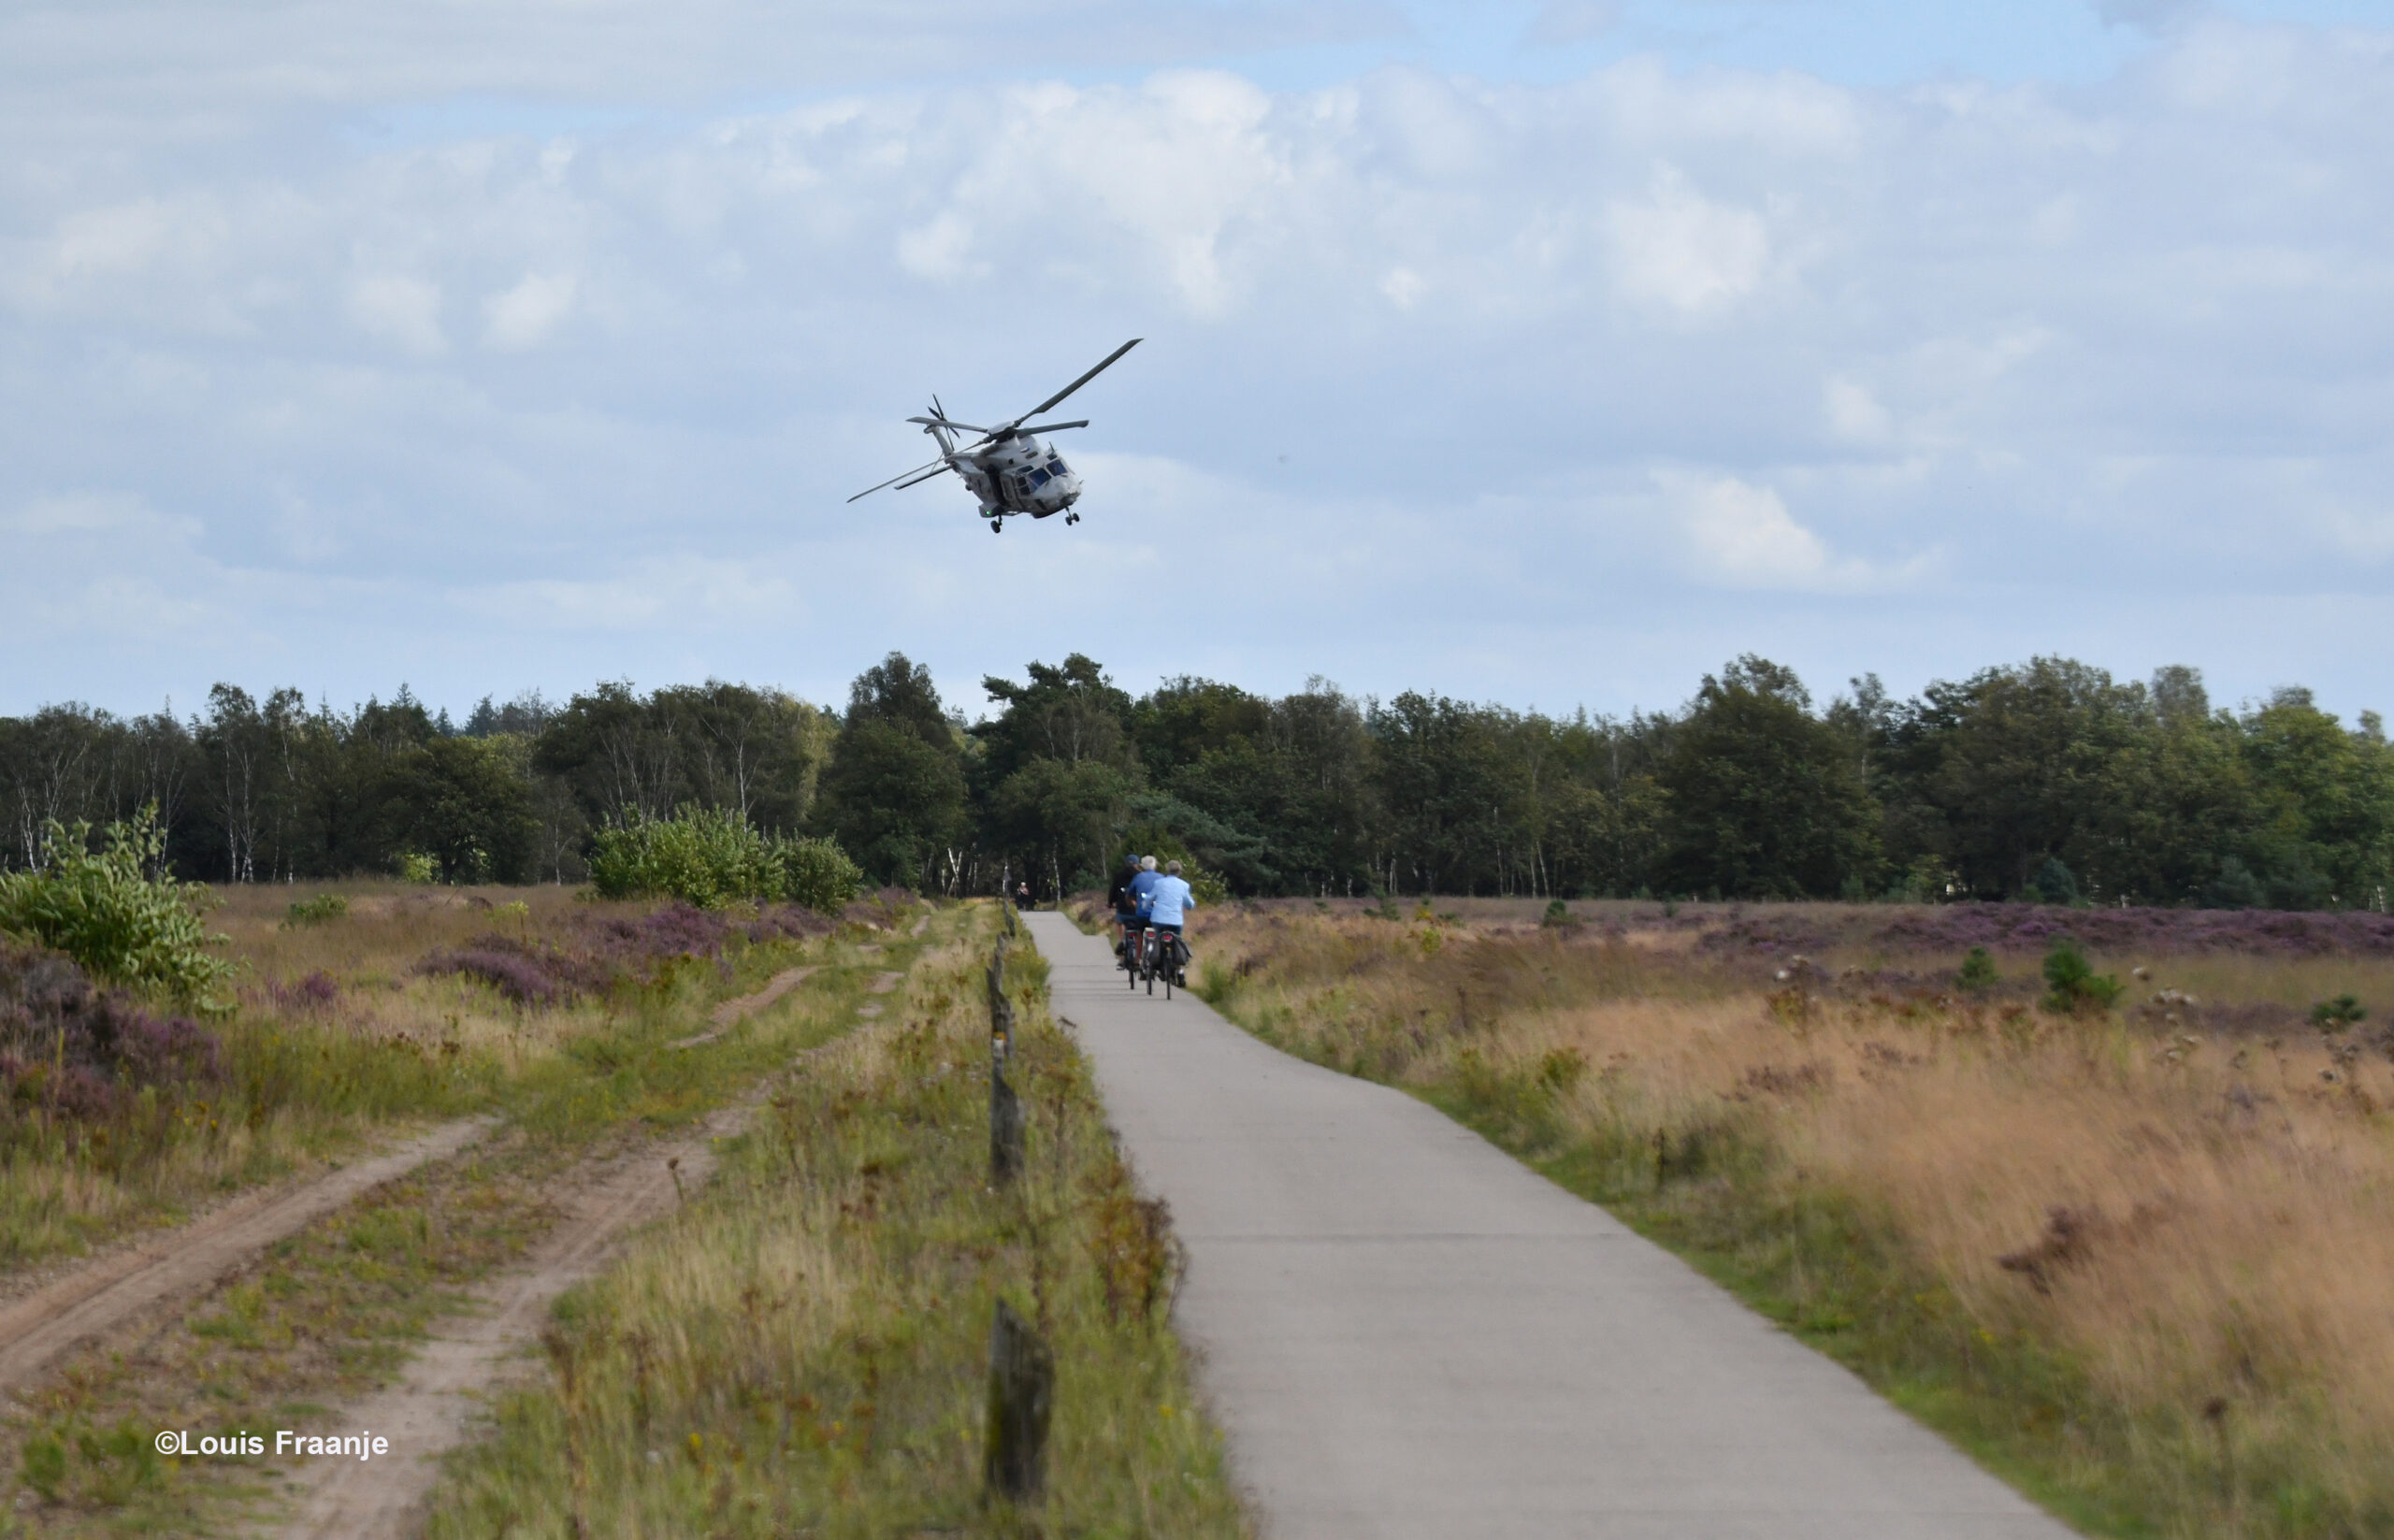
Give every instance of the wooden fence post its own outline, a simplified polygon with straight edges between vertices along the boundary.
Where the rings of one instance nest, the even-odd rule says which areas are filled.
[[[1051,1352],[1005,1300],[996,1303],[989,1353],[988,1426],[984,1484],[988,1494],[1018,1501],[1036,1500],[1044,1484],[1044,1457],[1050,1418],[1054,1374]]]
[[[1005,942],[1001,937],[988,972],[991,1026],[990,1139],[990,1169],[993,1181],[1002,1184],[1013,1180],[1024,1164],[1025,1120],[1018,1097],[1005,1078],[1005,1068],[1010,1056],[1014,1012],[1004,989]]]

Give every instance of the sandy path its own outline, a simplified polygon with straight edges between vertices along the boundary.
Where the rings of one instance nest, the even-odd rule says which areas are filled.
[[[710,1015],[711,1029],[675,1042],[672,1045],[677,1048],[689,1048],[715,1040],[744,1017],[772,1004],[800,984],[817,969],[814,966],[801,966],[786,970],[775,975],[757,992],[721,1002]]]
[[[142,1239],[89,1264],[72,1269],[43,1288],[0,1307],[0,1392],[21,1389],[64,1352],[172,1296],[198,1291],[259,1251],[375,1187],[464,1148],[492,1126],[486,1118],[466,1118],[444,1124],[386,1154],[338,1169],[295,1187],[268,1189],[233,1201],[189,1224]]]
[[[564,1220],[537,1245],[526,1261],[476,1289],[480,1311],[442,1322],[397,1384],[324,1419],[325,1433],[367,1431],[390,1439],[392,1454],[373,1461],[323,1461],[295,1518],[269,1533],[283,1540],[398,1540],[420,1533],[443,1457],[463,1443],[487,1410],[490,1393],[541,1367],[522,1351],[536,1338],[553,1303],[564,1290],[601,1271],[628,1231],[678,1207],[680,1189],[696,1190],[715,1165],[715,1142],[739,1131],[782,1077],[774,1074],[716,1115],[695,1135],[599,1164],[583,1173]],[[851,1032],[800,1054],[795,1063],[854,1043]]]
[[[567,1217],[540,1241],[526,1260],[475,1291],[477,1312],[449,1319],[438,1327],[397,1383],[324,1419],[324,1433],[368,1432],[390,1439],[391,1453],[381,1459],[321,1461],[306,1472],[315,1477],[296,1518],[273,1533],[296,1540],[391,1540],[419,1533],[442,1457],[463,1442],[489,1390],[533,1365],[516,1355],[536,1336],[557,1295],[600,1270],[626,1231],[671,1211],[676,1204],[675,1167],[685,1185],[702,1184],[714,1163],[714,1139],[734,1130],[749,1110],[744,1106],[719,1114],[696,1136],[601,1163],[585,1173],[567,1204]]]

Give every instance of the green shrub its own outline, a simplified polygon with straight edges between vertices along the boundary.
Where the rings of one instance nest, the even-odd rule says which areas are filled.
[[[685,806],[671,819],[649,819],[628,809],[621,822],[598,834],[589,864],[594,889],[606,898],[674,897],[701,908],[718,909],[736,901],[792,901],[828,913],[853,900],[861,887],[863,874],[831,840],[767,836],[733,812]]]
[[[2059,857],[2049,856],[2029,881],[2025,891],[2026,896],[2036,901],[2058,905],[2076,904],[2081,895],[2075,876]]]
[[[309,900],[294,901],[289,905],[283,924],[288,928],[322,924],[346,917],[349,908],[347,898],[339,894],[324,894]]]
[[[99,853],[90,851],[91,826],[45,823],[41,842],[49,861],[45,869],[0,874],[0,929],[50,946],[74,958],[92,973],[115,984],[161,989],[199,1009],[214,1012],[230,1008],[214,991],[234,971],[234,964],[209,950],[225,939],[207,933],[200,918],[207,902],[204,889],[164,873],[165,833],[152,804],[128,821],[106,827]]]
[[[830,838],[785,838],[774,842],[774,852],[782,881],[781,900],[823,912],[833,912],[857,897],[862,886],[863,872]]]
[[[2082,1011],[2108,1009],[2118,999],[2123,987],[2115,975],[2098,975],[2075,943],[2065,939],[2056,941],[2043,960],[2042,971],[2050,991],[2043,1003],[2048,1010],[2060,1014],[2074,1014]]]
[[[1199,865],[1193,859],[1185,863],[1184,876],[1190,885],[1192,898],[1200,908],[1219,908],[1229,904],[1231,894],[1227,883],[1222,876]]]
[[[2367,1013],[2353,994],[2345,994],[2315,1004],[2311,1014],[2311,1021],[2323,1031],[2339,1032],[2365,1019]]]
[[[1975,994],[1983,993],[2000,981],[1990,955],[1983,946],[1973,946],[1966,956],[1956,975],[1957,986],[1965,992]]]
[[[1560,898],[1553,898],[1547,905],[1540,921],[1542,927],[1557,928],[1566,926],[1572,922],[1567,902]]]
[[[413,884],[430,885],[440,881],[440,864],[434,856],[421,852],[402,852],[396,858],[397,874],[403,881]]]

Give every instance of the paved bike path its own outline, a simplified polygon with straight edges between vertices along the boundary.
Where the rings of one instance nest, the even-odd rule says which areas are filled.
[[[1412,1097],[1278,1054],[1185,994],[1168,1002],[1126,988],[1107,945],[1052,912],[1025,916],[1050,969],[1055,1009],[1074,1026],[1143,1187],[1168,1200],[1190,1261],[1175,1320],[1202,1353],[1201,1383],[1229,1438],[1233,1475],[1250,1495],[1266,1540],[1590,1536],[1640,1540],[2065,1540],[2070,1532],[1872,1393],[1849,1373],[1780,1332],[1677,1259]]]

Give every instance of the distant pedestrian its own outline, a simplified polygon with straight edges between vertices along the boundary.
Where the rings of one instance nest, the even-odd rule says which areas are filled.
[[[1026,882],[1017,882],[1014,897],[1015,905],[1018,912],[1027,913],[1033,908],[1032,895]]]

